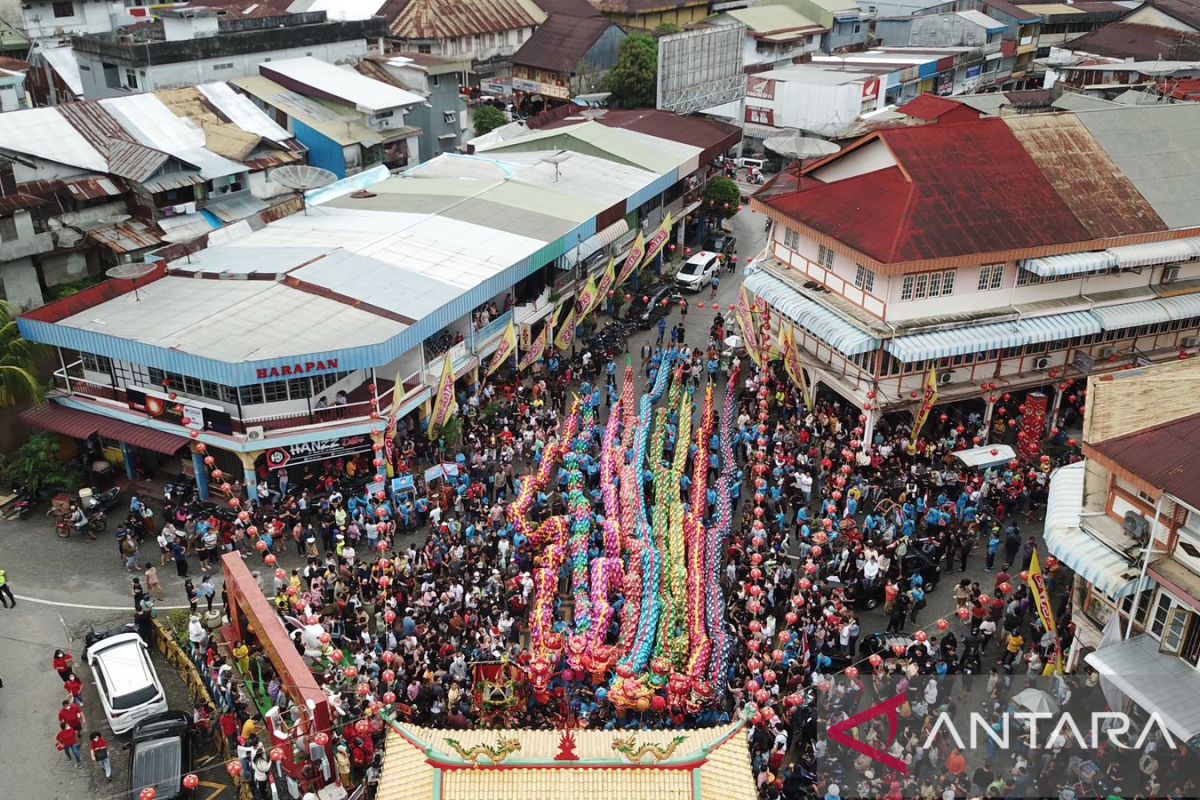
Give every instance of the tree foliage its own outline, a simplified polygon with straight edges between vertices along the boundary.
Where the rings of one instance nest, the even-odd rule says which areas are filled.
[[[720,219],[724,219],[734,216],[740,210],[741,200],[740,189],[734,181],[725,177],[716,177],[710,181],[705,191],[704,200],[704,208],[709,215]]]
[[[472,125],[476,136],[481,136],[505,125],[508,121],[503,111],[491,104],[483,104],[475,108],[472,115]]]
[[[60,460],[60,444],[57,436],[52,434],[39,434],[32,437],[10,458],[0,457],[0,472],[13,486],[24,486],[32,492],[37,492],[45,488],[73,491],[79,487],[80,482],[78,474]]]
[[[20,404],[36,404],[43,401],[45,390],[36,377],[38,363],[48,352],[46,348],[23,339],[17,329],[16,312],[9,303],[0,301],[0,407],[9,407]]]
[[[657,100],[657,43],[653,37],[644,33],[635,33],[628,36],[622,44],[617,61],[606,77],[605,89],[613,94],[610,105],[625,108],[654,108]]]

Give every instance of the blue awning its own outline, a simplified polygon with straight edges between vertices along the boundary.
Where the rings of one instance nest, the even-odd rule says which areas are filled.
[[[1028,259],[1021,264],[1023,268],[1041,277],[1057,277],[1109,270],[1118,265],[1117,257],[1108,251],[1095,251]]]
[[[897,337],[886,342],[884,348],[905,363],[1045,342],[1099,333],[1101,329],[1100,321],[1089,312],[1079,311],[1059,314],[1018,319],[1004,322],[983,324]]]
[[[1108,331],[1166,322],[1171,320],[1171,316],[1167,308],[1160,299],[1142,301],[1094,308],[1090,312],[1100,320],[1103,330]]]
[[[1083,579],[1114,600],[1133,593],[1140,570],[1129,563],[1128,559],[1080,527],[1080,516],[1083,508],[1085,463],[1079,462],[1056,469],[1051,478],[1045,518],[1044,539],[1048,552],[1057,558]]]
[[[781,280],[758,268],[747,268],[744,285],[747,290],[762,299],[794,322],[844,355],[853,356],[877,349],[880,342],[870,333],[859,328],[832,310]]]

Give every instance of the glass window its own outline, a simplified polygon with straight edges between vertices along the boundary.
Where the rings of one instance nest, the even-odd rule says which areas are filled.
[[[951,270],[943,273],[942,286],[942,296],[952,295],[954,286],[956,274],[956,270]]]
[[[928,296],[933,297],[940,296],[941,290],[942,273],[931,273],[929,276],[929,281]]]
[[[287,381],[288,397],[293,400],[304,400],[309,398],[310,386],[308,378],[295,378]]]
[[[261,404],[264,402],[263,386],[260,384],[240,387],[239,392],[240,402],[243,406]]]
[[[904,301],[913,299],[915,276],[910,275],[903,277],[901,294],[900,300]]]
[[[263,393],[265,402],[274,402],[287,400],[288,396],[287,381],[275,381],[263,384]]]
[[[1185,637],[1191,622],[1191,613],[1184,607],[1174,607],[1169,613],[1165,627],[1160,640],[1160,652],[1172,654],[1177,654],[1181,651]]]
[[[1171,597],[1164,592],[1160,592],[1158,597],[1150,627],[1151,633],[1156,636],[1161,636],[1167,621],[1171,607]]]
[[[977,290],[982,291],[987,290],[990,283],[991,270],[991,266],[983,266],[980,271],[980,272]]]
[[[818,256],[818,263],[827,269],[832,268],[833,264],[834,254],[832,250],[822,245],[819,245]]]
[[[922,299],[926,297],[929,277],[929,273],[924,273],[917,276],[916,285],[914,296],[918,299]]]
[[[873,286],[875,274],[871,269],[867,268],[861,264],[856,264],[855,286],[869,293],[873,291]]]

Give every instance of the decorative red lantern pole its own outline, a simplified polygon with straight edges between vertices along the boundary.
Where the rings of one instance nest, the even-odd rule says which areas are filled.
[[[1023,417],[1021,428],[1018,433],[1017,452],[1026,462],[1035,462],[1041,451],[1042,441],[1045,429],[1048,400],[1047,396],[1039,392],[1029,393],[1025,401],[1026,412]]]

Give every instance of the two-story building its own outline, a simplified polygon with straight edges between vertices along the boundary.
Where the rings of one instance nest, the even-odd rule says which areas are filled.
[[[872,426],[881,412],[915,410],[931,368],[937,373],[940,403],[972,400],[989,419],[999,395],[1039,388],[1052,396],[1051,419],[1061,404],[1062,382],[1135,364],[1173,360],[1200,347],[1200,210],[1189,198],[1200,194],[1186,162],[1176,162],[1175,174],[1164,176],[1159,166],[1162,152],[1190,151],[1200,136],[1200,106],[1179,105],[978,119],[877,131],[835,155],[796,172],[783,173],[762,189],[751,204],[774,221],[768,248],[747,272],[746,288],[793,327],[814,380],[862,408]]]
[[[621,27],[603,16],[577,17],[552,13],[546,20],[510,59],[513,91],[517,97],[518,107],[526,114],[540,111],[547,107],[567,102],[572,97],[601,90],[604,78],[617,60],[620,48],[627,35]]]
[[[334,64],[357,62],[371,52],[382,52],[383,20],[329,21],[323,11],[265,17],[227,19],[221,10],[205,7],[186,6],[162,11],[160,20],[116,32],[76,36],[71,41],[80,76],[83,97],[94,99],[169,88],[177,88],[257,74],[261,63],[310,57]]]
[[[132,21],[122,0],[30,0],[20,4],[21,24],[26,36],[34,43],[53,43],[77,35],[106,33]]]
[[[1002,35],[1002,51],[1005,57],[1014,60],[1011,74],[999,76],[1004,83],[1012,82],[1013,88],[1025,87],[1036,55],[1042,22],[1041,16],[1007,0],[963,0],[959,10],[970,9],[977,10],[996,20],[1005,24],[1006,28]],[[1040,80],[1035,84],[1040,87]]]
[[[379,12],[388,19],[390,35],[397,47],[422,53],[475,62],[484,62],[505,59],[517,51],[549,15],[532,0],[497,0],[472,6],[465,6],[453,0],[389,0]]]
[[[743,49],[743,64],[747,72],[757,72],[767,68],[785,66],[805,60],[809,56],[821,52],[821,44],[828,31],[790,6],[782,4],[768,4],[730,10],[709,20],[712,25],[743,25],[746,31]]]
[[[471,156],[445,154],[393,177],[382,168],[310,194],[307,215],[292,215],[160,264],[138,281],[115,279],[24,315],[19,324],[24,338],[59,348],[63,360],[52,402],[26,416],[31,424],[80,440],[97,440],[114,459],[150,472],[194,464],[202,495],[207,475],[195,446],[202,442],[224,472],[254,488],[257,467],[281,468],[368,451],[381,419],[393,408],[408,430],[416,430],[432,409],[432,393],[448,360],[461,390],[477,382],[480,362],[492,353],[510,322],[522,328],[523,347],[547,325],[546,319],[573,296],[558,277],[574,275],[580,259],[622,257],[643,225],[655,226],[665,210],[683,211],[696,172],[735,143],[738,131],[716,123],[649,112],[656,135],[613,126],[608,137],[564,152],[565,138],[544,137],[543,146]],[[474,311],[493,301],[503,312],[484,323]],[[637,112],[627,112],[620,121],[638,126]]]
[[[339,177],[346,177],[382,164],[389,169],[398,169],[420,162],[420,130],[406,121],[406,114],[424,103],[424,97],[391,84],[373,79],[349,67],[341,67],[310,57],[261,64],[258,75],[234,80],[234,84],[290,131],[309,150],[309,163],[330,171]]]
[[[928,48],[962,47],[975,49],[956,58],[955,72],[948,85],[949,91],[941,90],[938,94],[963,94],[982,90],[996,85],[998,77],[1011,72],[1015,59],[1010,57],[1006,63],[1002,48],[1002,35],[1008,26],[974,9],[947,13],[935,13],[913,16],[878,18],[875,23],[875,36],[881,45],[895,47]]]
[[[788,0],[787,4],[826,31],[822,36],[820,48],[822,52],[829,54],[860,49],[865,46],[870,36],[869,21],[866,14],[854,0]]]
[[[1200,498],[1192,468],[1200,454],[1200,365],[1192,360],[1095,376],[1087,381],[1088,404],[1083,433],[1084,461],[1057,469],[1051,477],[1045,525],[1045,543],[1048,554],[1072,572],[1071,594],[1074,641],[1066,661],[1069,668],[1091,667],[1147,713],[1158,712],[1172,735],[1191,744],[1200,738]],[[1105,637],[1113,625],[1118,635]]]

